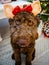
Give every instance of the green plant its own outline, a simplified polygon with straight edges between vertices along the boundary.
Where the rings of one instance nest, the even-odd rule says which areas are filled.
[[[44,0],[46,1],[41,1],[41,6],[42,10],[41,13],[43,14],[40,14],[40,18],[45,21],[47,21],[49,18],[49,1],[47,0],[48,1]]]
[[[41,1],[41,5],[42,9],[43,12],[49,14],[49,1]]]
[[[27,1],[32,2],[34,0],[29,0]]]
[[[40,2],[42,10],[40,14],[39,15],[40,19],[45,20],[43,21],[47,21],[49,18],[49,0],[40,0]],[[34,0],[29,0],[27,1],[32,2]]]

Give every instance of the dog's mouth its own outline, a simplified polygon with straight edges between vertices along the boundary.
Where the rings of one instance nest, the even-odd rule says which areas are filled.
[[[19,44],[21,43],[18,44],[17,42],[18,46],[23,47],[27,47],[29,45],[25,44]]]
[[[21,47],[28,47],[25,45],[18,45]]]
[[[17,40],[17,44],[21,47],[27,47],[28,45],[28,44],[27,40],[21,39],[18,41]]]

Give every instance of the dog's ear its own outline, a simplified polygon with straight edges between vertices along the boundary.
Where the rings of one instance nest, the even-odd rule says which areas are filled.
[[[41,8],[40,1],[39,0],[37,1],[33,1],[35,2],[31,3],[32,8],[33,8],[32,12],[34,15],[35,16],[41,12]]]
[[[12,15],[13,6],[9,4],[5,4],[4,6],[4,10],[5,14],[7,17],[12,19],[14,17],[13,13]]]
[[[33,35],[33,39],[36,40],[38,39],[38,34],[37,29],[33,29],[33,33],[32,31]]]
[[[9,23],[10,25],[14,25],[14,20],[13,19],[9,19]]]
[[[11,33],[13,33],[16,29],[16,25],[13,19],[9,19],[10,29]]]
[[[40,18],[37,16],[35,17],[37,26],[38,27],[40,23]]]

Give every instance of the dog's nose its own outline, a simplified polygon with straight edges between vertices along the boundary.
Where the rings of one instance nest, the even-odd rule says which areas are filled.
[[[26,45],[27,43],[27,41],[22,39],[21,38],[18,42],[19,45]]]

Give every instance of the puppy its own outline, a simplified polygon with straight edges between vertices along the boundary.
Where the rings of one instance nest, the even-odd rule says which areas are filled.
[[[14,55],[13,55],[15,59],[16,63],[15,65],[21,65],[21,53],[27,54],[26,55],[26,65],[31,65],[31,60],[34,58],[35,54],[35,41],[38,37],[37,27],[38,27],[39,22],[37,18],[37,17],[34,16],[33,13],[28,12],[24,11],[21,12],[16,15],[15,16],[13,19],[9,19],[10,28],[11,32],[11,43],[14,53]]]
[[[23,8],[19,6],[16,6],[14,9],[13,6],[9,4],[5,4],[4,6],[4,10],[5,14],[9,19],[10,28],[11,32],[11,44],[13,49],[13,53],[12,58],[15,59],[15,65],[21,65],[21,53],[25,54],[26,56],[26,60],[25,65],[31,65],[31,61],[34,59],[35,55],[35,41],[38,37],[37,26],[38,28],[39,22],[39,21],[36,15],[40,13],[41,12],[41,8],[40,3],[39,1],[34,1],[36,2],[31,3],[31,5],[27,5]]]

